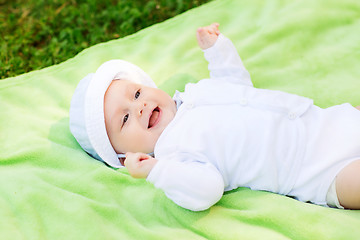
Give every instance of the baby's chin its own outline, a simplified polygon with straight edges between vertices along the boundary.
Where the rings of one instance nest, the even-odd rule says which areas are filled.
[[[138,152],[148,154],[152,154],[154,151],[155,146],[156,142],[155,143],[147,145],[146,147],[140,148],[136,148],[122,149],[122,151],[125,151],[120,153],[125,153],[129,152],[136,153]]]

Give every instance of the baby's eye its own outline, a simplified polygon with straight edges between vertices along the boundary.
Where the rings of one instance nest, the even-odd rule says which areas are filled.
[[[127,114],[124,116],[123,123],[124,125],[127,121],[129,117],[129,114]]]
[[[140,91],[138,90],[135,94],[135,99],[137,99],[140,95]]]

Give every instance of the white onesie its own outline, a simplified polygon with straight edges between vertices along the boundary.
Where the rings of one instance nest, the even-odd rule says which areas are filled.
[[[248,187],[254,190],[262,190],[293,196],[302,201],[309,201],[322,205],[326,205],[326,194],[337,173],[346,165],[356,159],[360,159],[360,112],[348,104],[322,109],[314,105],[311,99],[284,92],[254,88],[249,75],[231,41],[221,34],[214,46],[204,51],[205,57],[209,63],[210,78],[202,80],[196,84],[187,84],[183,93],[176,92],[174,99],[182,102],[173,121],[166,127],[157,142],[154,150],[155,158],[159,160],[150,173],[147,180],[164,191],[169,198],[182,207],[195,211],[207,209],[218,201],[224,192],[240,187]]]

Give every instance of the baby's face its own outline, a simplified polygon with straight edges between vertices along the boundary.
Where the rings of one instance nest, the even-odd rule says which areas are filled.
[[[117,153],[136,152],[141,152],[148,153],[153,152],[156,143],[161,133],[174,117],[176,112],[176,105],[173,99],[166,93],[162,90],[141,85],[125,80],[114,80],[110,85],[105,94],[104,103],[104,109],[105,123],[108,136],[113,147]]]

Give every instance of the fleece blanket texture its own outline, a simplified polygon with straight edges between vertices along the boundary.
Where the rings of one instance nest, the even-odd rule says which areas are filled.
[[[208,76],[207,64],[196,42],[195,33],[197,27],[219,21],[221,32],[232,40],[251,75],[255,87],[280,90],[312,98],[317,106],[324,107],[349,102],[354,105],[360,105],[360,33],[360,2],[356,0],[296,0],[292,1],[278,0],[269,1],[253,0],[217,0],[209,3],[127,37],[96,45],[87,49],[68,61],[43,69],[0,81],[0,238],[5,239],[235,239],[360,239],[360,211],[333,209],[300,202],[284,196],[241,188],[226,193],[216,205],[203,212],[191,212],[176,205],[151,184],[131,177],[126,169],[112,169],[88,156],[79,146],[69,131],[69,104],[76,85],[87,73],[93,72],[105,61],[116,58],[124,59],[139,65],[152,77],[159,87],[171,94],[177,89],[183,90],[186,83],[195,82]]]

